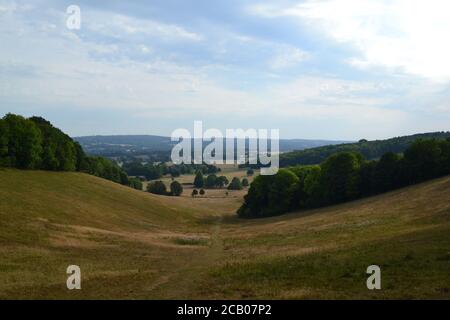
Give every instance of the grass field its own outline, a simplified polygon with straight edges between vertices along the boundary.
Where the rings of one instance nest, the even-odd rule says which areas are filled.
[[[173,179],[168,175],[158,179],[164,182],[168,190],[170,190],[170,185],[173,181],[177,181],[183,185],[183,192],[182,197],[191,197],[192,190],[194,189],[193,183],[195,178],[195,174],[185,174],[180,176]],[[236,165],[217,165],[222,170],[215,175],[219,176],[226,176],[230,183],[234,177],[240,178],[241,182],[243,178],[247,178],[250,184],[257,174],[255,171],[255,175],[247,176],[246,169],[241,169]],[[244,188],[244,191],[239,191],[227,190],[226,188],[216,189],[205,189],[206,194],[202,197],[211,198],[216,198],[237,197],[242,198],[244,194],[246,194],[248,188]],[[143,190],[146,190],[147,184],[150,182],[146,180],[143,184]],[[205,174],[205,180],[208,174]]]
[[[34,171],[0,170],[0,298],[88,299],[135,298],[155,299],[236,298],[336,299],[450,298],[450,176],[377,196],[341,205],[258,220],[242,220],[234,216],[245,192],[236,193],[229,197],[207,197],[201,198],[156,196],[84,174]],[[372,264],[380,265],[382,274],[382,290],[369,291],[366,287],[366,267]],[[66,267],[71,264],[80,265],[82,274],[82,290],[66,290]]]

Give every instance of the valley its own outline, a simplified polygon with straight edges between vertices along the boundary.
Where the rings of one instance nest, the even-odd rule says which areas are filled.
[[[371,197],[329,207],[292,213],[277,217],[248,220],[238,218],[235,213],[242,202],[243,191],[230,191],[230,197],[169,197],[150,194],[82,173],[31,171],[0,169],[0,298],[87,299],[138,299],[259,299],[263,298],[304,299],[371,299],[450,298],[450,176]],[[382,272],[382,290],[371,291],[366,288],[366,267],[372,264],[380,265]],[[82,277],[82,290],[66,290],[66,267],[72,264],[80,265]]]

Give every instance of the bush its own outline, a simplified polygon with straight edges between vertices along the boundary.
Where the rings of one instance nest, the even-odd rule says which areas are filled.
[[[249,186],[249,183],[247,178],[243,178],[242,181],[242,186],[245,187]]]
[[[147,191],[154,194],[162,195],[166,195],[167,193],[166,185],[161,181],[159,179],[158,181],[150,182],[147,186]]]
[[[204,194],[205,196],[205,190],[204,189],[200,189],[199,194],[203,196]]]
[[[192,193],[191,194],[192,197],[194,197],[199,194],[198,193],[197,189],[193,189]]]
[[[234,177],[228,187],[228,190],[242,190],[243,188],[240,179],[236,177]]]
[[[182,194],[183,190],[183,188],[181,184],[177,181],[173,181],[170,185],[171,195],[176,196],[180,196]]]
[[[142,181],[141,183],[140,179],[136,178],[131,178],[130,177],[129,182],[130,187],[131,187],[138,190],[142,190],[143,186]]]
[[[208,188],[215,188],[217,185],[217,176],[215,174],[211,174],[209,175],[208,175],[204,184],[205,187]]]
[[[204,179],[203,175],[201,171],[197,171],[194,181],[194,186],[197,188],[202,188],[204,185]]]

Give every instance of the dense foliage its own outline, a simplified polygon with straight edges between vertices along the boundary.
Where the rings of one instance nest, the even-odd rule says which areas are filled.
[[[419,139],[414,142],[405,150],[403,155],[387,152],[378,160],[366,161],[360,153],[352,152],[341,152],[332,155],[319,165],[293,167],[280,169],[276,175],[270,176],[259,176],[254,179],[245,198],[244,203],[238,211],[239,216],[248,218],[278,215],[296,209],[314,208],[343,202],[366,196],[373,195],[441,176],[450,174],[450,138],[446,140],[428,139]]]
[[[207,188],[211,189],[216,188],[222,188],[228,185],[229,181],[228,180],[225,176],[218,176],[214,174],[209,174],[211,175],[208,175],[204,183],[204,187]]]
[[[204,185],[205,184],[203,175],[201,171],[197,171],[196,176],[195,176],[193,184],[194,184],[194,187],[199,188],[203,187]]]
[[[147,191],[154,194],[161,195],[167,195],[167,190],[166,186],[163,181],[158,180],[156,181],[155,181],[148,183],[147,187]]]
[[[173,181],[170,186],[170,194],[174,196],[180,196],[182,193],[183,192],[183,188],[181,184],[177,181]]]
[[[63,132],[41,117],[32,117],[28,119],[19,115],[7,114],[0,121],[0,166],[24,169],[34,169],[60,171],[81,171],[107,179],[125,185],[129,185],[129,180],[127,174],[115,163],[110,160],[100,157],[90,157],[86,156],[80,145]]]
[[[436,132],[432,133],[427,133],[391,138],[392,139],[368,141],[363,139],[356,143],[350,143],[334,145],[329,145],[313,148],[283,153],[280,156],[280,167],[285,167],[297,165],[305,165],[318,164],[322,162],[331,155],[340,152],[356,152],[362,154],[365,159],[377,159],[387,152],[398,153],[403,153],[416,139],[445,139],[450,137],[450,132]]]
[[[228,186],[228,189],[231,190],[242,190],[243,188],[240,179],[236,177],[234,177]]]
[[[178,177],[183,174],[192,174],[196,172],[200,172],[203,174],[211,174],[219,172],[221,168],[217,168],[216,166],[204,164],[191,164],[169,165],[165,163],[160,163],[156,164],[150,163],[144,163],[136,160],[131,162],[125,162],[122,167],[126,171],[128,175],[133,176],[145,177],[145,179],[150,180],[155,180],[160,178],[164,175],[170,175],[173,177]]]

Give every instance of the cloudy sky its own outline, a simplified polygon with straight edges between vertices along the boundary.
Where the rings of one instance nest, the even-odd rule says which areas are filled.
[[[281,138],[373,139],[420,132],[450,130],[450,1],[381,0],[249,1],[220,0],[108,1],[0,1],[0,115],[11,112],[28,116],[40,114],[71,135],[112,134],[150,134],[169,135],[175,128],[184,127],[192,130],[194,120],[202,120],[206,128],[279,128]],[[78,31],[66,28],[68,5],[77,5],[81,10],[81,27]]]

